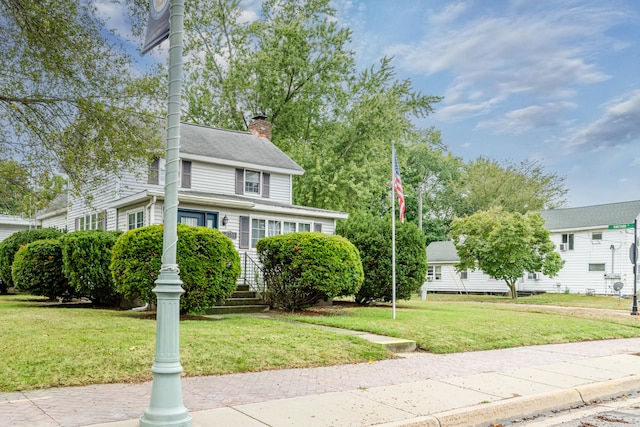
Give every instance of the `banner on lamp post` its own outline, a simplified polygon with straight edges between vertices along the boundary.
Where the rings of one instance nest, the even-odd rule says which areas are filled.
[[[170,0],[150,0],[150,5],[148,22],[145,43],[142,52],[142,56],[168,38],[169,34]]]

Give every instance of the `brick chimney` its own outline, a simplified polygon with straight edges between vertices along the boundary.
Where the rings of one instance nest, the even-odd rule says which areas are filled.
[[[272,126],[270,122],[266,121],[267,117],[259,115],[254,117],[253,117],[251,121],[248,126],[250,132],[254,135],[265,138],[270,139],[271,137],[271,130]]]

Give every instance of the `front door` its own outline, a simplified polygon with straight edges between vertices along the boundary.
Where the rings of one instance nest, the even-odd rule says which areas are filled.
[[[219,213],[215,212],[200,211],[196,210],[178,209],[178,222],[184,224],[192,226],[203,226],[209,228],[218,228],[218,219]]]

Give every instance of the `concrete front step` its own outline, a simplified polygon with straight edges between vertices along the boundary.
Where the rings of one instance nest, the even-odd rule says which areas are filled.
[[[208,308],[205,311],[207,315],[221,315],[228,314],[251,313],[264,312],[269,310],[269,305],[259,305],[232,305],[216,306]]]
[[[243,306],[262,305],[263,303],[262,299],[254,297],[244,298],[237,298],[233,297],[226,300],[221,306]]]
[[[255,298],[255,292],[251,291],[238,291],[236,290],[231,297],[232,298]]]

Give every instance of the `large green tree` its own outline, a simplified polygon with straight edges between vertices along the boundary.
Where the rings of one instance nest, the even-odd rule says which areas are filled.
[[[86,184],[97,176],[96,170],[120,172],[160,145],[160,135],[153,119],[158,111],[158,100],[164,99],[158,74],[145,73],[136,68],[136,63],[118,37],[112,34],[98,14],[94,0],[0,0],[0,25],[3,31],[0,44],[0,152],[4,157],[19,159],[33,177],[49,170],[66,174],[75,185]],[[10,176],[2,175],[0,183],[9,181]]]
[[[562,267],[564,263],[559,254],[554,251],[554,245],[549,236],[549,232],[544,227],[544,220],[539,213],[524,214],[505,212],[498,209],[493,209],[488,211],[481,211],[462,219],[455,219],[452,223],[450,232],[460,260],[456,266],[458,270],[479,269],[492,277],[505,281],[513,299],[517,298],[516,283],[527,272],[541,272],[550,277],[555,276]]]
[[[517,164],[509,162],[502,162],[481,156],[477,159],[468,163],[465,169],[461,190],[465,197],[468,211],[475,212],[489,209],[495,207],[501,207],[504,211],[524,213],[534,210],[549,209],[563,206],[566,202],[564,198],[567,192],[564,182],[564,178],[554,173],[545,173],[543,167],[539,162],[527,159]]]
[[[391,141],[404,142],[419,139],[419,133],[411,119],[428,115],[439,98],[424,95],[414,90],[410,80],[398,80],[389,58],[360,72],[354,66],[355,53],[350,49],[351,31],[338,24],[329,0],[264,0],[260,14],[253,20],[246,20],[247,11],[242,10],[238,0],[195,0],[188,2],[185,26],[188,35],[186,45],[188,78],[185,83],[185,116],[191,121],[230,129],[245,130],[252,114],[266,115],[273,125],[272,140],[306,170],[305,175],[294,182],[294,202],[311,206],[352,211],[389,205],[388,193]]]
[[[38,211],[46,207],[65,187],[66,182],[62,177],[54,175],[48,171],[41,173],[36,177],[31,176],[28,169],[14,160],[0,160],[0,195],[0,214],[32,216]]]
[[[423,134],[424,141],[414,142],[401,148],[399,152],[404,193],[407,208],[406,213],[407,220],[422,224],[422,230],[428,243],[447,239],[450,224],[455,216],[462,216],[466,214],[464,197],[459,189],[464,167],[463,161],[447,150],[440,137],[440,132],[433,129],[429,130]]]

